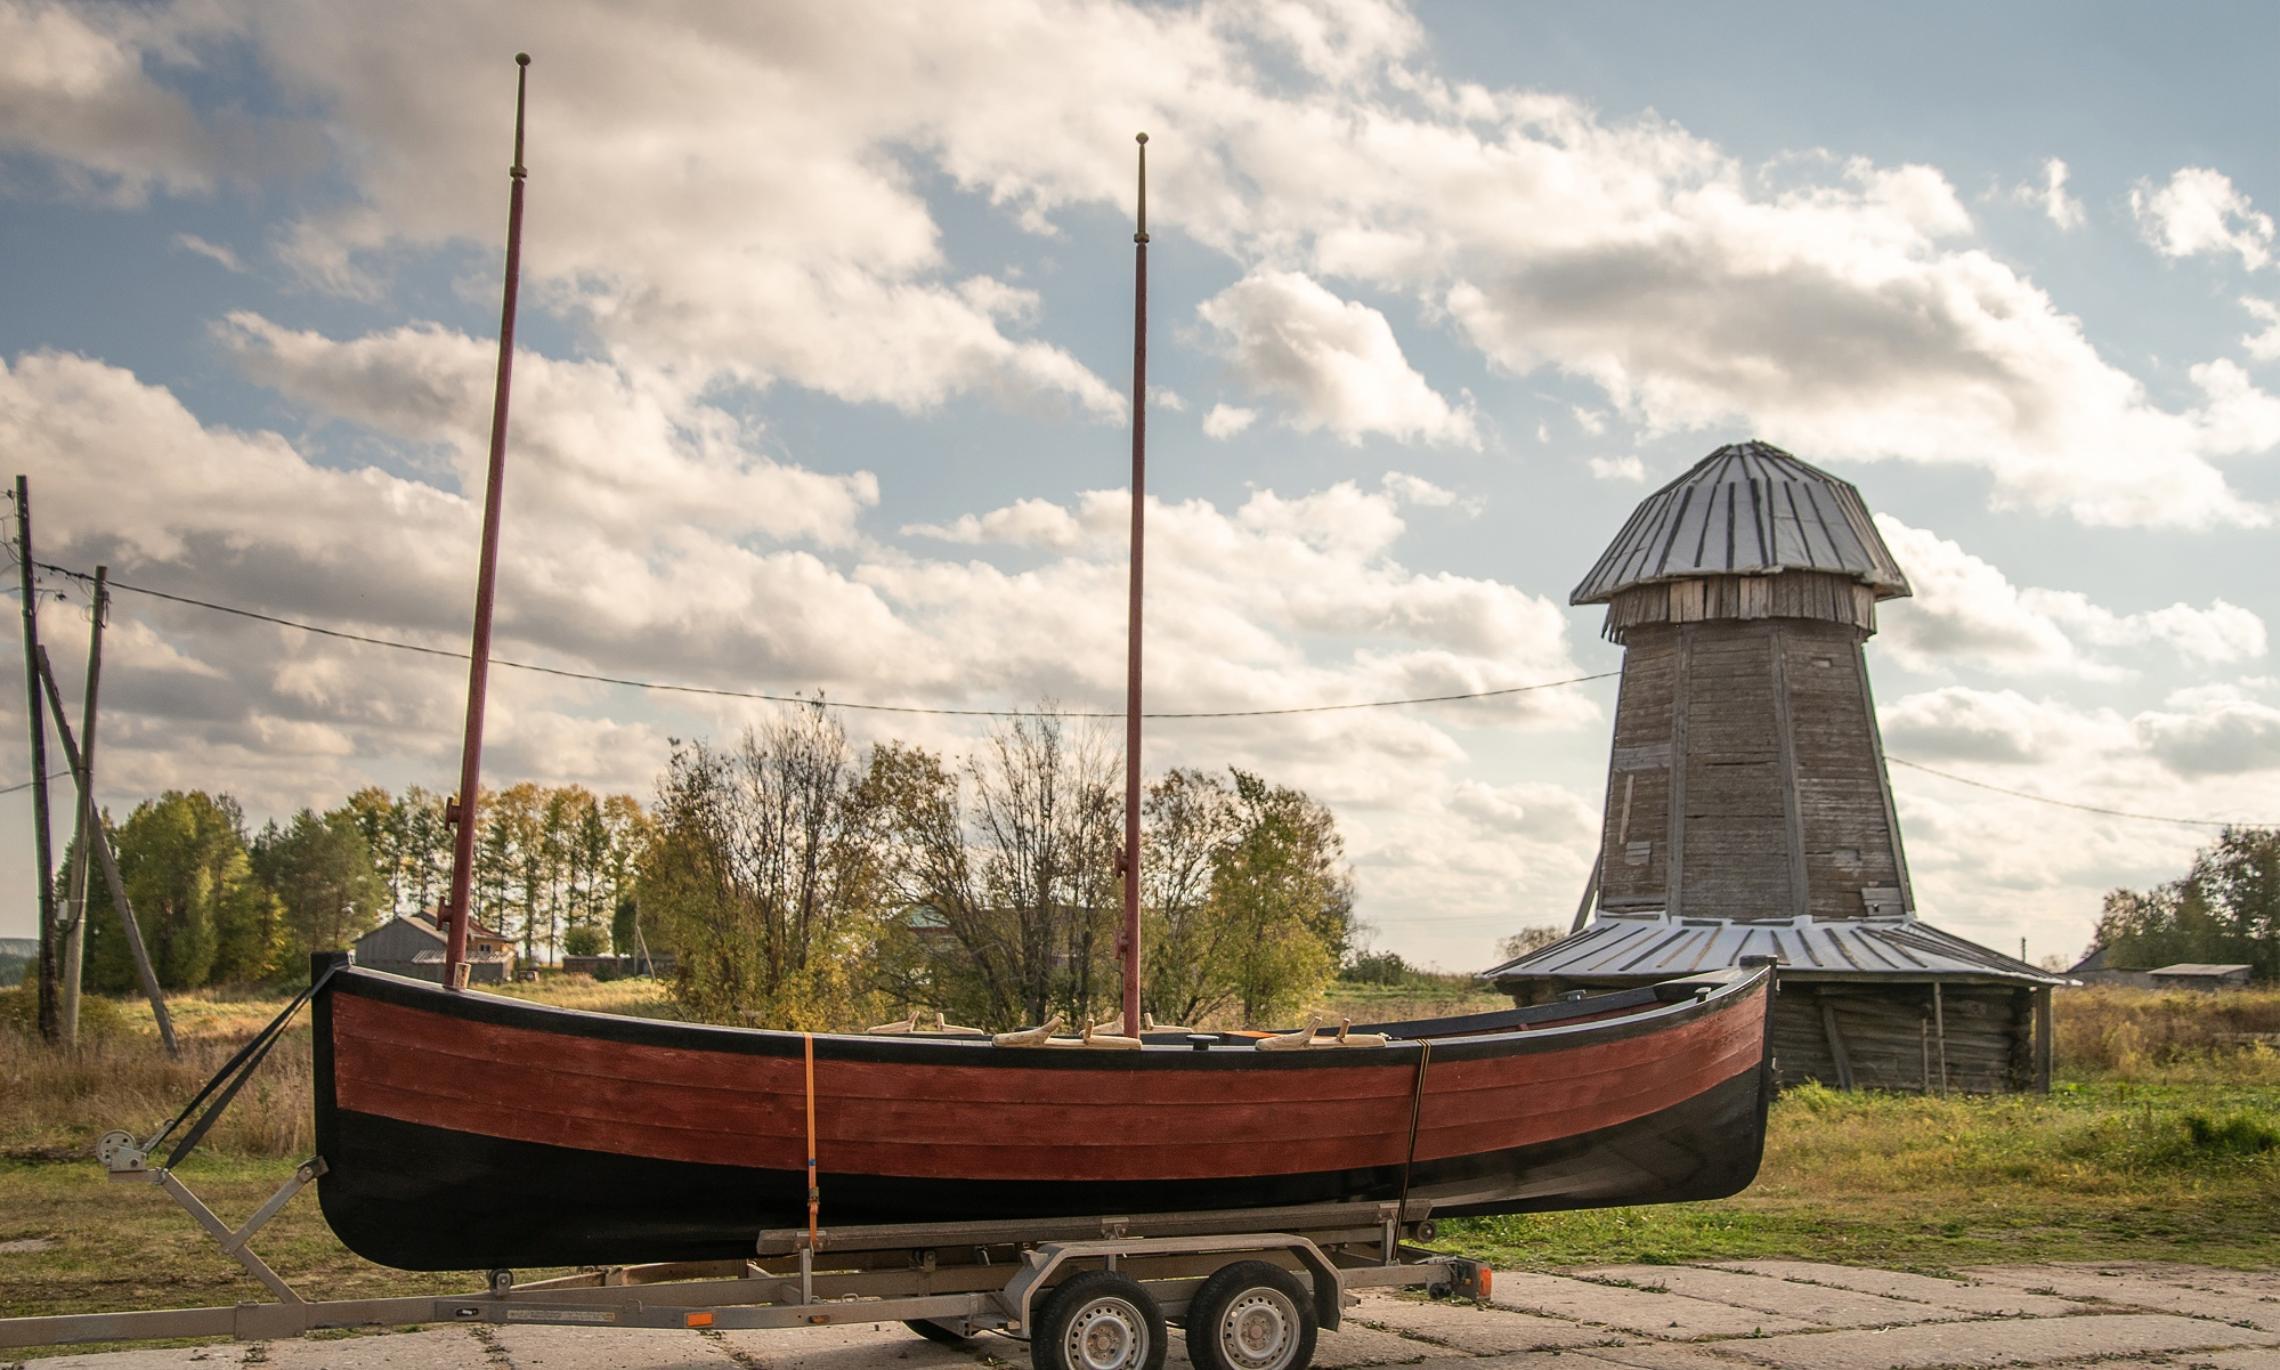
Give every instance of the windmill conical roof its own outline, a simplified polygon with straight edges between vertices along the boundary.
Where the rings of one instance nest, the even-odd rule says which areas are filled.
[[[1845,575],[1874,589],[1878,600],[1910,595],[1907,579],[1877,531],[1864,501],[1855,486],[1767,443],[1752,441],[1720,447],[1683,475],[1645,498],[1570,598],[1574,605],[1603,603],[1632,586],[1709,576],[1768,575],[1789,570]]]

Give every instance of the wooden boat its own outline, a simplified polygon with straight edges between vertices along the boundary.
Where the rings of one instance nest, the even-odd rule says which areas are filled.
[[[1241,1034],[1150,1035],[1138,1049],[998,1045],[987,1037],[829,1035],[715,1027],[577,1012],[341,966],[314,996],[320,1204],[335,1233],[360,1256],[401,1269],[455,1269],[733,1259],[752,1253],[758,1232],[806,1222],[809,1156],[816,1158],[823,1225],[1084,1216],[1363,1200],[1430,1199],[1437,1217],[1719,1198],[1748,1185],[1759,1164],[1769,1092],[1769,968],[1732,970],[1540,1008],[1369,1027],[1384,1043],[1339,1046],[1328,1033],[1294,1049],[1265,1049]]]
[[[752,1253],[763,1229],[818,1224],[912,1224],[1278,1208],[1354,1201],[1427,1200],[1438,1215],[1490,1214],[1720,1197],[1747,1185],[1759,1165],[1769,1088],[1770,966],[1730,970],[1570,1003],[1269,1042],[1238,1034],[1141,1036],[1141,552],[1145,506],[1146,134],[1140,134],[1125,765],[1123,1045],[1057,1043],[1048,1036],[823,1035],[691,1025],[567,1011],[464,989],[522,202],[522,101],[519,81],[506,276],[469,684],[442,986],[335,964],[313,984],[319,1202],[336,1235],[363,1257],[403,1269],[453,1269],[732,1260]]]

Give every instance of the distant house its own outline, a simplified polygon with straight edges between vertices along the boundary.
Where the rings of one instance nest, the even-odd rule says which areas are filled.
[[[2253,968],[2246,964],[2178,963],[2152,970],[2147,974],[2157,988],[2187,988],[2208,991],[2249,987]]]
[[[2123,967],[2114,963],[2108,949],[2102,946],[2093,949],[2064,974],[2087,985],[2118,985],[2139,988],[2153,988],[2154,984],[2148,971],[2142,968]]]
[[[38,942],[36,938],[0,938],[0,989],[15,986],[24,978],[30,967],[36,965],[38,957]]]
[[[448,940],[436,922],[423,915],[396,915],[359,938],[352,949],[355,965],[441,984]],[[471,919],[466,949],[471,982],[500,983],[511,978],[515,960],[512,940]]]

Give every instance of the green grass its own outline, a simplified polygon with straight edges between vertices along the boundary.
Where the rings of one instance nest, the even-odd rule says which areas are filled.
[[[2179,1260],[2238,1267],[2280,1267],[2280,1086],[2067,1081],[2048,1096],[1931,1099],[1902,1095],[1846,1095],[1814,1087],[1790,1091],[1773,1108],[1765,1162],[1757,1182],[1740,1197],[1709,1203],[1458,1221],[1445,1225],[1443,1244],[1495,1262],[1534,1267],[1778,1257],[1937,1270],[1981,1262],[2116,1259]]]

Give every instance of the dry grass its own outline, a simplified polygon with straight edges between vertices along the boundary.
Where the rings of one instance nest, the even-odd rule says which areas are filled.
[[[2054,1004],[2058,1064],[2072,1076],[2138,1081],[2280,1084],[2280,990],[2246,990],[2211,993],[2094,986],[2060,991]]]
[[[50,1051],[31,1036],[28,996],[21,990],[0,991],[0,1159],[77,1161],[91,1156],[97,1138],[116,1128],[147,1136],[175,1114],[242,1044],[269,1023],[290,997],[256,990],[202,990],[169,996],[168,1005],[184,1054],[170,1061],[159,1046],[154,1019],[146,1001],[90,997],[83,1003],[81,1043],[73,1052]],[[217,1156],[305,1158],[313,1149],[312,1060],[306,1017],[293,1024],[202,1145]],[[598,981],[577,975],[499,988],[496,992],[584,1010],[669,1018],[672,1009],[662,984],[653,980]]]
[[[95,1142],[106,1131],[120,1128],[146,1137],[181,1108],[241,1044],[243,1037],[183,1037],[183,1059],[170,1062],[151,1035],[120,1032],[86,1042],[73,1052],[53,1051],[22,1033],[0,1030],[0,1157],[18,1160],[83,1160],[92,1156]],[[208,1136],[205,1146],[219,1154],[259,1157],[306,1156],[314,1149],[309,1036],[304,1028],[285,1037]]]
[[[539,981],[479,987],[487,992],[536,1001],[563,1008],[662,1019],[677,1019],[680,1015],[664,980],[637,978],[600,981],[583,974],[551,975]]]

